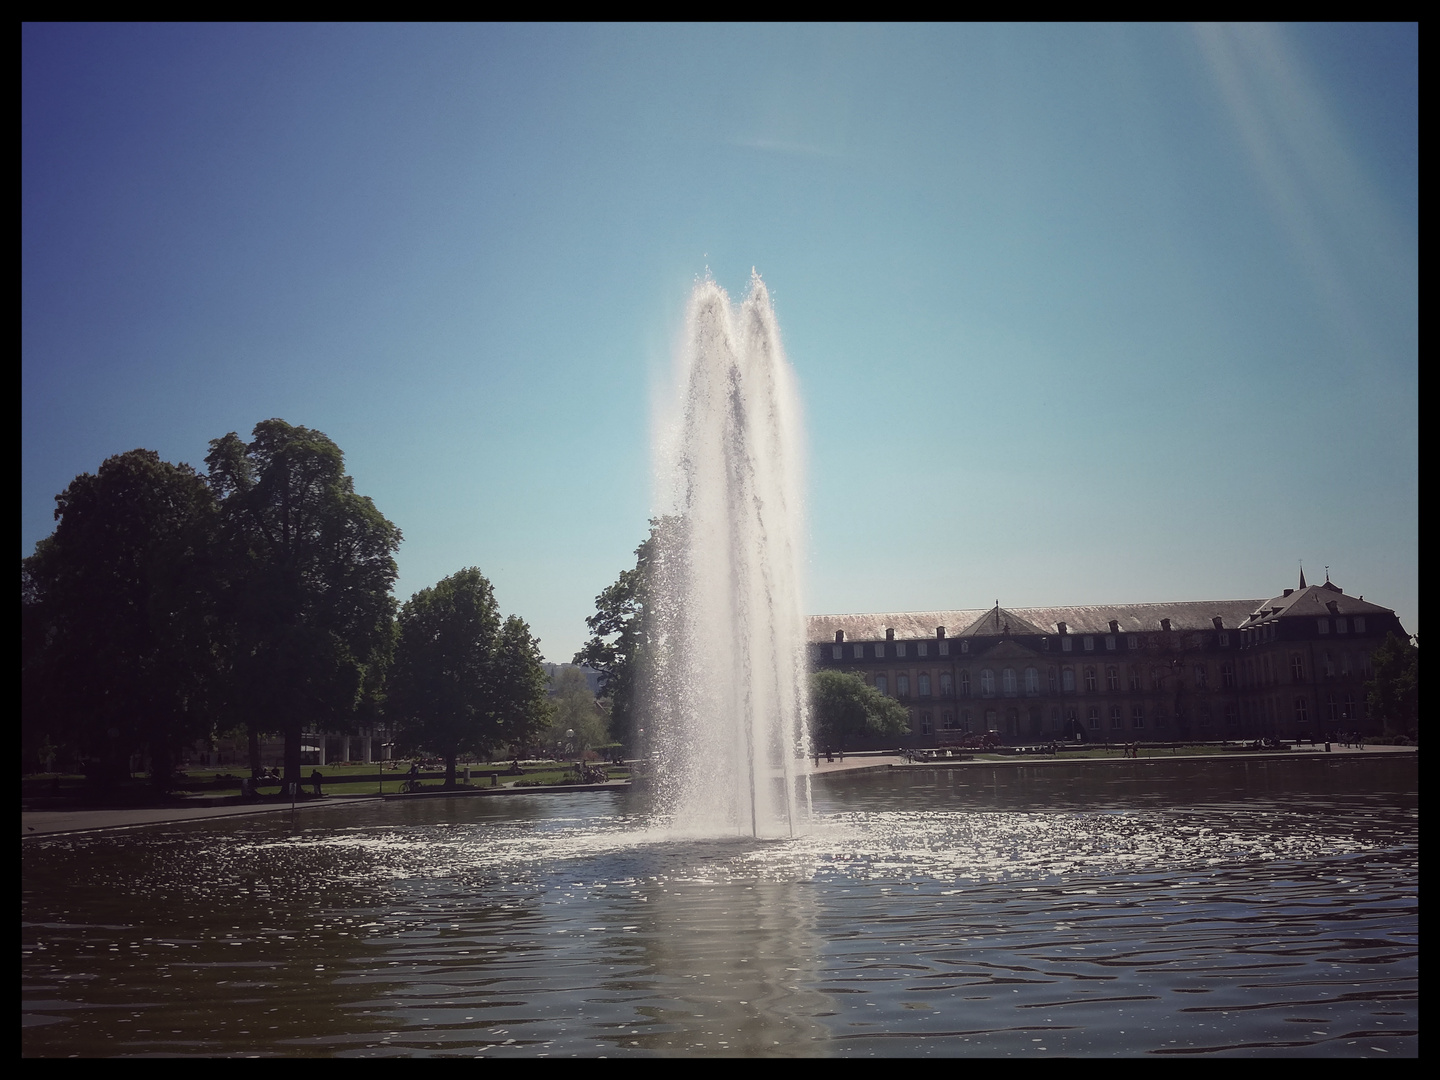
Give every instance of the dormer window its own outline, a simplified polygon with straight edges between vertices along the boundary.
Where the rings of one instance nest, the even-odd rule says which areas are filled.
[[[1329,631],[1329,618],[1319,618],[1317,621],[1317,632],[1321,635],[1328,635]]]

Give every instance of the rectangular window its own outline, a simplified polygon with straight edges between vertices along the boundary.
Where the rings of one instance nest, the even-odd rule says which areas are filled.
[[[1128,673],[1128,683],[1130,692],[1139,692],[1141,689],[1141,676],[1139,666],[1132,664]]]
[[[962,641],[960,644],[960,650],[962,654],[967,654],[969,650],[969,641]]]
[[[1291,661],[1292,682],[1299,683],[1304,681],[1304,669],[1303,658],[1301,654],[1292,654]]]
[[[864,655],[864,646],[860,644],[855,644],[853,647],[853,657],[856,659],[863,659]]]
[[[920,697],[931,697],[931,681],[928,673],[923,673],[918,675],[917,684],[917,690]]]
[[[1366,622],[1364,616],[1357,616],[1354,620],[1354,631],[1359,634],[1362,634],[1366,632]]]
[[[888,696],[888,684],[887,677],[883,675],[877,675],[875,678],[875,688],[880,695],[884,696]]]
[[[833,646],[832,647],[832,658],[836,660],[842,659],[843,653],[843,646],[838,644]]]
[[[1072,650],[1072,639],[1068,636],[1061,637],[1062,645],[1062,651],[1068,652]]]
[[[1121,706],[1112,706],[1110,710],[1110,725],[1112,729],[1118,729],[1123,727]]]
[[[1140,729],[1144,728],[1145,724],[1144,719],[1144,705],[1132,706],[1132,717],[1131,722],[1133,728]]]
[[[1107,635],[1105,639],[1105,646],[1107,651],[1115,651],[1117,645],[1117,641],[1115,635]]]
[[[908,675],[897,675],[896,686],[897,696],[901,698],[908,698],[910,691],[909,679]]]
[[[931,714],[927,712],[920,715],[920,733],[924,735],[928,735],[932,733],[932,721]]]
[[[1091,729],[1099,729],[1100,725],[1100,717],[1098,707],[1091,706],[1088,711],[1087,721],[1088,725]]]
[[[1132,650],[1138,650],[1140,646],[1139,636],[1135,635],[1128,635],[1128,647]]]
[[[942,697],[948,698],[953,696],[953,685],[950,673],[942,673],[940,677],[940,692]]]
[[[944,656],[949,656],[949,643],[946,639],[939,642],[939,655]]]
[[[1297,696],[1294,700],[1294,709],[1295,721],[1298,723],[1306,723],[1308,719],[1306,699],[1302,696]]]
[[[1222,647],[1228,647],[1229,643],[1229,634],[1223,632],[1218,635],[1218,644]]]
[[[946,712],[942,714],[942,726],[944,730],[954,730],[955,726],[954,712]]]
[[[1327,635],[1329,632],[1329,618],[1319,618],[1317,621],[1317,630],[1320,635]]]
[[[884,644],[878,643],[875,646],[875,658],[883,658],[885,655],[885,648]]]
[[[896,656],[903,659],[906,655],[906,643],[901,642],[896,644]]]
[[[1348,631],[1348,623],[1347,619],[1343,617],[1336,618],[1336,625],[1335,629],[1337,634],[1346,634]]]
[[[928,654],[928,642],[919,642],[917,645],[917,652],[919,657],[926,657]]]
[[[1086,635],[1083,639],[1083,644],[1085,651],[1094,651],[1094,637],[1090,635]]]

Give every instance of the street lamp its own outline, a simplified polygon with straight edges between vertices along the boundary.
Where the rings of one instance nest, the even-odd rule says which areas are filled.
[[[574,748],[574,743],[575,733],[573,729],[567,729],[566,733],[567,745],[567,751],[573,752]],[[577,781],[581,776],[581,769],[577,760]]]

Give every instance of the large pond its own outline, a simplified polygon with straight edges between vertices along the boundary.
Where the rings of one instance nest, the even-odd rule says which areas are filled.
[[[26,1055],[1072,1055],[1076,1054],[1418,1056],[1418,761],[1410,756],[882,770],[817,779],[814,828],[794,841],[680,840],[650,832],[627,794],[418,799],[272,815],[22,841],[22,1052]]]

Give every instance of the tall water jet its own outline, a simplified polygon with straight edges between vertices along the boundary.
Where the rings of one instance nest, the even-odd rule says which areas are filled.
[[[803,532],[801,421],[794,376],[784,356],[772,303],[759,274],[752,274],[750,293],[737,308],[713,280],[697,284],[690,302],[673,404],[655,442],[663,512],[650,579],[650,658],[647,693],[657,794],[676,831],[763,836],[792,835],[799,830],[810,804],[804,613],[800,588]]]

